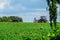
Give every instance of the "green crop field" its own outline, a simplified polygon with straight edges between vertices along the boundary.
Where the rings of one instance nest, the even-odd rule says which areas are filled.
[[[26,23],[12,22],[0,22],[0,40],[51,40],[51,38],[54,38],[58,35],[60,35],[60,23],[57,24],[57,31],[56,32],[52,31],[54,30],[50,28],[49,23]]]

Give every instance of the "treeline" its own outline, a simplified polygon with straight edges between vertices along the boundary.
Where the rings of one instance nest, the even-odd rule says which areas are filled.
[[[6,17],[8,16],[2,16],[4,17],[0,17],[0,22],[23,22],[23,19],[21,17],[15,16],[10,16]]]

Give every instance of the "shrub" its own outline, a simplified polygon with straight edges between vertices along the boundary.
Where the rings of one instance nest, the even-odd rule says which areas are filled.
[[[23,22],[23,19],[21,17],[15,16],[8,16],[10,17],[2,16],[4,17],[0,17],[0,22]]]

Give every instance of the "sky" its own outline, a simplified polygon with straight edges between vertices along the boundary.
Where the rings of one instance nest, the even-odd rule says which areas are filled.
[[[17,16],[22,17],[23,21],[26,22],[33,22],[34,18],[36,17],[38,20],[40,17],[41,16],[46,16],[49,21],[49,13],[47,9],[46,11],[47,6],[48,8],[46,0],[0,0],[0,16]],[[59,6],[58,8],[58,14],[59,12]],[[58,6],[58,5],[57,4],[57,6]],[[59,17],[58,18],[59,20]]]

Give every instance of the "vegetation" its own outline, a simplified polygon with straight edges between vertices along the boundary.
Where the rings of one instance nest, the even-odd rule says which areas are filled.
[[[36,20],[36,23],[22,23],[23,21],[21,17],[17,17],[17,16],[9,16],[9,17],[3,16],[3,17],[0,17],[0,40],[60,40],[60,23],[57,23],[57,26],[56,26],[56,19],[57,19],[57,7],[56,7],[57,2],[60,5],[60,1],[59,0],[47,0],[47,3],[49,8],[49,14],[50,14],[50,25],[49,25],[49,23],[43,23],[43,22],[47,22],[47,20],[42,18],[39,20],[39,22],[42,21],[42,23],[37,23],[38,22],[38,20]],[[54,26],[52,26],[53,24],[52,24],[52,20],[54,24]],[[56,30],[55,30],[55,27],[56,27]],[[53,28],[51,29],[51,27]],[[51,26],[51,27],[50,26]]]
[[[41,16],[40,19],[37,20],[35,17],[34,20],[35,24],[36,22],[39,23],[44,22],[45,23],[49,21],[46,19],[46,16]]]
[[[60,5],[60,0],[56,0],[59,5]]]
[[[0,40],[58,40],[56,39],[60,38],[60,23],[58,23],[57,29],[54,33],[53,29],[54,30],[54,28],[52,29],[50,28],[49,23],[21,23],[17,22],[19,23],[15,22],[0,22]]]
[[[51,28],[53,25],[52,24],[52,20],[56,29],[56,25],[57,13],[57,5],[56,7],[57,1],[55,0],[47,0],[47,2],[49,9],[50,20],[50,24]]]
[[[23,22],[22,18],[17,16],[8,16],[10,17],[2,16],[4,17],[0,17],[0,22]]]
[[[47,21],[46,16],[41,16],[41,19],[38,20],[38,24],[39,22],[43,22],[46,23],[48,20]]]

